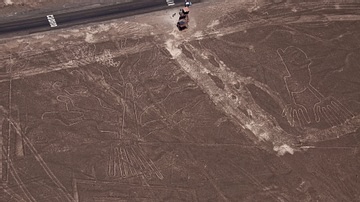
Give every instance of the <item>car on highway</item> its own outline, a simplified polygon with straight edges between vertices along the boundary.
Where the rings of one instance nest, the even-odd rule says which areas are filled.
[[[168,6],[172,6],[176,4],[175,3],[174,0],[166,0],[166,2]]]
[[[50,25],[50,27],[57,27],[57,25],[54,15],[47,15],[47,19]]]

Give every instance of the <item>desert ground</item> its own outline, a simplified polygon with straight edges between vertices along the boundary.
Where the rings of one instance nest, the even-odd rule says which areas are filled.
[[[124,18],[21,36],[0,38],[0,105],[1,187],[0,201],[64,202],[163,201],[230,201],[331,202],[360,200],[360,37],[360,5],[347,1],[265,1],[209,0],[191,6],[189,28],[181,32],[176,29],[179,7],[170,7],[166,10]]]

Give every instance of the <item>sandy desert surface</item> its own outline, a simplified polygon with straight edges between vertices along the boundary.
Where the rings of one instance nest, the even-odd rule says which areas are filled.
[[[179,7],[146,14],[28,35],[0,39],[0,102],[1,188],[0,201],[66,201],[97,202],[122,201],[359,201],[360,195],[360,51],[360,5],[344,1],[262,1],[254,2],[231,0],[209,0],[191,6],[189,29],[181,32],[175,27]]]

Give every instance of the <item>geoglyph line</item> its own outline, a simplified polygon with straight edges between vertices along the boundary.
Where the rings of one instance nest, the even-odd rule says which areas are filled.
[[[35,147],[31,142],[29,138],[24,134],[21,131],[18,125],[11,120],[9,118],[8,120],[11,125],[15,130],[15,132],[21,136],[25,143],[28,147],[35,158],[43,169],[47,175],[52,181],[59,189],[63,195],[67,200],[68,201],[73,201],[73,199],[71,195],[70,195],[65,187],[54,174],[46,163],[38,152]]]
[[[278,17],[267,19],[254,19],[251,23],[247,22],[239,23],[233,25],[229,27],[222,27],[221,32],[218,30],[208,31],[204,31],[204,34],[198,35],[193,37],[194,40],[197,40],[205,38],[217,37],[232,34],[237,32],[242,31],[256,27],[274,25],[281,25],[288,24],[286,25],[301,23],[306,23],[323,22],[323,18],[319,19],[320,15],[305,15],[307,16],[301,17],[297,20],[293,20],[292,16],[288,17],[286,16]],[[326,17],[328,21],[360,21],[360,15],[346,15],[344,18],[344,15],[327,15]],[[291,20],[287,19],[290,18]]]
[[[25,196],[28,200],[32,202],[36,202],[36,200],[31,194],[27,188],[22,181],[21,178],[18,173],[11,159],[9,158],[7,161],[7,162],[10,166],[10,172],[12,176],[13,176],[16,183],[20,188],[23,192]]]
[[[203,62],[198,61],[197,58],[202,58],[199,54],[201,51],[195,49],[187,44],[185,45],[195,57],[195,59],[191,60],[181,53],[175,40],[169,39],[166,44],[166,47],[176,60],[184,71],[195,81],[210,98],[216,106],[220,107],[224,112],[243,128],[252,131],[257,138],[254,139],[251,134],[248,136],[256,142],[263,139],[264,136],[271,137],[274,144],[282,144],[285,142],[290,145],[294,140],[290,139],[282,139],[287,136],[286,134],[279,126],[273,127],[274,121],[270,120],[262,114],[266,114],[263,110],[256,105],[252,99],[244,99],[244,97],[252,97],[246,90],[244,86],[240,86],[241,94],[236,100],[232,99],[230,95],[239,94],[234,89],[230,89],[229,86],[223,90],[217,87],[208,75],[213,67],[211,63],[203,60]],[[250,107],[258,113],[254,113],[251,119],[238,109],[239,105]],[[220,64],[224,67],[222,69],[225,73],[221,75],[234,75],[234,73],[227,69],[224,64]],[[256,128],[259,126],[266,127],[268,130],[266,136]],[[234,82],[243,79],[239,78],[228,76],[225,81],[230,81]]]
[[[16,80],[21,78],[25,78],[30,76],[34,76],[40,74],[44,74],[56,71],[60,71],[61,70],[78,68],[87,64],[90,64],[90,62],[96,62],[97,57],[90,61],[88,57],[88,56],[93,57],[90,55],[83,55],[86,57],[81,57],[77,59],[67,58],[70,60],[65,63],[51,65],[47,67],[35,68],[33,68],[29,67],[23,70],[17,71],[13,71],[11,80]],[[111,52],[112,58],[120,57],[121,56],[130,54],[137,53],[140,51],[144,51],[151,50],[153,47],[151,43],[145,42],[147,43],[142,43],[132,47],[124,48],[123,50],[119,50]],[[105,55],[102,58],[99,54],[98,59],[101,63],[101,61],[104,57],[108,58],[109,57],[109,53],[108,52],[104,52]],[[3,82],[8,82],[10,78],[6,78],[4,79],[0,79],[0,83]],[[114,63],[110,63],[114,65],[116,64]]]

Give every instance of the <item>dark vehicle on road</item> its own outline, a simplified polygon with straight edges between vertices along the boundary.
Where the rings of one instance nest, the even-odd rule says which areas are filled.
[[[184,30],[188,28],[189,16],[188,17],[189,12],[189,8],[188,7],[184,7],[186,8],[181,9],[179,13],[179,19],[177,23],[177,26],[180,31]]]

